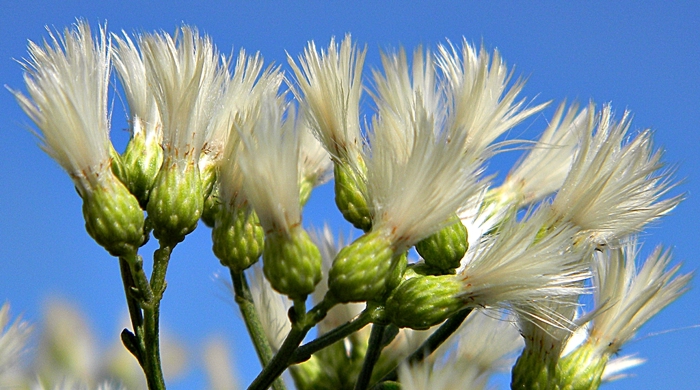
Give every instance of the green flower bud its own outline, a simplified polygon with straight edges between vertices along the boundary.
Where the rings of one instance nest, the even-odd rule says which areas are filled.
[[[180,164],[165,162],[158,175],[147,206],[149,217],[153,223],[153,233],[157,239],[175,243],[181,242],[185,236],[195,229],[202,212],[204,199],[197,165],[191,162],[185,162],[185,170],[176,168]]]
[[[307,295],[314,291],[316,285],[321,280],[322,272],[321,266],[322,262],[320,252],[307,233],[302,227],[298,226],[290,231],[288,235],[274,232],[267,234],[264,241],[263,260],[263,272],[273,288],[277,291],[288,296],[292,299],[302,299]]]
[[[314,181],[312,180],[306,179],[302,179],[300,183],[300,203],[303,207],[305,205],[310,197],[312,191],[314,187]]]
[[[418,252],[423,258],[428,266],[432,267],[445,273],[449,273],[460,266],[461,259],[463,258],[468,248],[467,231],[466,227],[462,224],[458,216],[455,214],[450,218],[449,225],[437,232],[419,242],[415,247]]]
[[[542,353],[534,348],[530,348],[526,347],[521,354],[512,370],[511,389],[528,390],[560,390],[560,389],[554,378],[556,360],[545,358]]]
[[[218,186],[214,186],[211,194],[204,199],[203,208],[201,219],[205,225],[211,228],[215,226],[217,218],[222,206],[219,199],[219,190]]]
[[[154,185],[163,161],[163,152],[161,146],[157,143],[147,143],[143,132],[139,132],[134,134],[129,142],[122,158],[126,175],[120,178],[127,187],[137,198],[143,210],[147,207],[149,196]]]
[[[461,283],[455,276],[445,275],[443,276],[417,276],[403,282],[393,292],[386,303],[386,313],[391,322],[397,326],[421,330],[427,329],[442,322],[465,306],[459,297],[462,287]]]
[[[329,271],[329,290],[338,301],[343,303],[368,301],[381,299],[387,290],[387,282],[394,279],[398,260],[392,261],[395,256],[391,243],[381,232],[371,232],[364,235],[351,244],[341,249],[337,255]]]
[[[218,173],[217,166],[214,164],[206,164],[204,168],[200,170],[200,179],[202,187],[202,191],[204,199],[208,198],[211,194],[216,186]]]
[[[335,192],[335,200],[337,206],[346,220],[353,224],[353,226],[366,232],[370,230],[372,222],[366,197],[367,190],[365,179],[348,165],[337,162],[334,166]]]
[[[137,200],[117,178],[112,175],[93,191],[87,192],[83,198],[83,213],[86,225],[86,229],[90,236],[113,256],[123,256],[136,253],[144,240],[144,216]]]
[[[239,208],[234,210],[221,210],[215,225],[212,231],[213,251],[223,265],[230,268],[235,271],[240,272],[248,268],[256,262],[262,253],[264,241],[264,232],[254,211],[243,208]]]
[[[557,381],[562,389],[581,390],[598,389],[601,383],[601,379],[608,360],[608,356],[601,356],[599,352],[592,348],[587,344],[584,345],[559,360],[556,371]]]

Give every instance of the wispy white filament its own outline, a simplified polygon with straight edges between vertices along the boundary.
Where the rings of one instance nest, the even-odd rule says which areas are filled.
[[[620,123],[613,122],[611,106],[605,106],[596,119],[592,105],[588,110],[588,128],[582,136],[581,146],[574,160],[571,170],[553,202],[552,208],[557,219],[572,222],[583,229],[581,236],[598,245],[616,242],[630,234],[638,232],[648,223],[666,214],[678,204],[682,197],[659,200],[672,187],[669,171],[662,171],[661,151],[654,151],[649,130],[643,131],[629,141],[624,142],[630,123],[629,113],[625,113]]]
[[[277,98],[273,95],[264,98],[259,119],[250,123],[251,129],[242,129],[239,133],[242,143],[237,159],[243,175],[243,188],[245,195],[255,210],[266,233],[287,234],[301,223],[301,212],[299,194],[300,175],[299,166],[299,139],[295,126],[295,114],[293,108],[284,109]]]
[[[339,46],[332,37],[328,50],[319,53],[314,42],[310,42],[303,55],[299,57],[299,66],[289,56],[288,60],[294,72],[303,97],[297,96],[301,102],[303,110],[311,113],[308,117],[310,125],[316,136],[334,158],[355,163],[362,146],[359,119],[359,102],[362,91],[362,72],[366,50],[360,51],[352,42],[351,35],[347,35]]]
[[[15,97],[24,111],[34,122],[39,129],[42,149],[55,160],[69,173],[82,195],[99,185],[100,177],[109,174],[111,144],[109,139],[108,90],[111,64],[110,59],[111,45],[104,28],[100,27],[99,38],[94,42],[88,23],[79,20],[73,29],[64,29],[63,38],[50,32],[50,40],[41,45],[29,41],[29,58],[24,64],[24,78],[29,96],[13,90]]]
[[[161,116],[164,135],[163,143],[164,159],[175,162],[190,161],[197,162],[201,151],[212,116],[218,104],[222,89],[222,84],[228,74],[219,63],[219,55],[209,37],[199,35],[198,30],[183,25],[174,38],[166,33],[144,35],[140,41],[142,53],[147,70],[148,81],[153,90]]]

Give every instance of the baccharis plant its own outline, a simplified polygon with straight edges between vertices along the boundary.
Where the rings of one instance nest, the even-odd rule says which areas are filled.
[[[212,230],[212,251],[231,275],[235,297],[263,367],[250,389],[286,388],[280,376],[288,367],[298,389],[393,388],[417,389],[486,388],[489,375],[504,368],[522,347],[512,371],[513,389],[596,389],[617,365],[613,357],[639,327],[685,291],[691,275],[678,275],[668,252],[657,248],[640,268],[636,266],[637,236],[647,225],[673,210],[683,197],[667,195],[675,185],[648,130],[632,134],[629,112],[616,121],[611,107],[559,105],[539,140],[504,140],[504,134],[549,104],[532,104],[519,97],[525,82],[514,78],[498,51],[448,43],[433,51],[420,47],[409,56],[404,49],[382,53],[380,65],[365,82],[365,54],[349,35],[321,49],[312,41],[298,58],[288,55],[290,70],[265,65],[262,56],[241,50],[236,58],[221,55],[210,38],[186,24],[169,33],[110,34],[103,25],[95,36],[85,21],[53,34],[43,44],[29,43],[29,58],[23,61],[26,91],[10,90],[35,125],[40,145],[69,175],[82,199],[87,233],[119,261],[132,325],[120,338],[141,365],[150,390],[165,389],[159,346],[159,314],[171,252],[203,220]],[[344,218],[363,232],[353,241],[335,240],[329,229],[309,235],[301,214],[314,188],[333,178],[336,204]],[[118,80],[128,103],[131,140],[120,154],[110,142],[109,87]],[[527,151],[501,184],[483,173],[490,158],[510,148]],[[152,234],[158,241],[150,277],[144,272],[140,249]],[[301,344],[312,328],[317,327],[316,339]],[[585,295],[593,295],[596,307],[585,306]],[[372,103],[371,111],[362,104],[365,91]],[[256,271],[252,290],[246,278]]]

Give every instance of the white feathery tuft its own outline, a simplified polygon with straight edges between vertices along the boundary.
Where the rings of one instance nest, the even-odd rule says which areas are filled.
[[[29,97],[17,91],[11,91],[22,108],[40,130],[39,137],[42,149],[61,165],[72,178],[79,192],[83,195],[99,185],[106,175],[110,175],[110,151],[112,147],[109,138],[108,92],[111,63],[111,43],[104,26],[100,26],[100,32],[97,40],[93,40],[89,25],[84,21],[78,21],[73,29],[65,29],[62,38],[49,31],[50,40],[41,46],[29,41],[29,59],[24,62],[24,78]]]

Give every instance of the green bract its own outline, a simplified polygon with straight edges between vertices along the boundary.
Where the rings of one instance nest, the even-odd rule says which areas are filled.
[[[467,229],[461,222],[458,216],[455,214],[450,218],[449,225],[419,242],[415,247],[418,252],[424,259],[426,264],[431,267],[444,273],[449,273],[460,266],[461,259],[463,258],[468,248],[467,233]]]
[[[356,302],[378,300],[384,295],[387,289],[387,281],[392,280],[392,270],[397,268],[398,260],[393,261],[394,253],[391,243],[381,232],[371,232],[364,235],[351,244],[343,248],[337,255],[329,272],[329,290],[339,302]]]
[[[372,225],[369,209],[365,195],[367,192],[365,180],[360,174],[347,164],[337,163],[334,166],[335,192],[335,202],[345,219],[351,223],[357,228],[365,231],[369,231]]]
[[[442,322],[465,306],[459,296],[461,289],[461,283],[456,277],[449,275],[442,276],[417,276],[404,281],[392,293],[386,303],[386,313],[391,322],[397,326],[415,329],[427,329]]]
[[[123,256],[136,253],[138,249],[144,240],[144,215],[136,199],[118,179],[110,174],[109,178],[101,183],[102,186],[97,188],[93,191],[87,192],[83,199],[83,213],[86,225],[86,229],[92,238],[114,256]]]
[[[234,210],[222,209],[219,213],[214,227],[212,231],[213,251],[222,264],[237,272],[241,272],[255,263],[263,252],[264,232],[254,211],[239,208]]]
[[[120,178],[131,192],[139,201],[142,208],[146,209],[151,191],[154,185],[163,160],[163,151],[159,144],[156,143],[148,144],[143,133],[136,133],[132,138],[128,144],[122,158],[125,174]]]
[[[185,170],[178,170],[175,163],[165,162],[156,179],[156,183],[151,193],[147,208],[148,214],[153,223],[154,236],[158,239],[176,243],[181,242],[185,236],[195,229],[202,212],[204,200],[198,167],[192,163],[186,163]]]
[[[322,275],[321,264],[322,262],[320,252],[307,233],[303,228],[298,226],[289,232],[289,235],[275,232],[269,233],[265,236],[263,255],[263,270],[267,279],[275,290],[294,299],[302,299],[307,295],[313,292]]]

